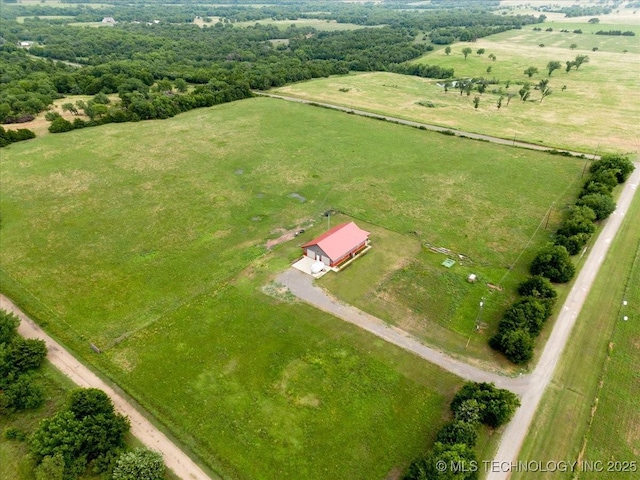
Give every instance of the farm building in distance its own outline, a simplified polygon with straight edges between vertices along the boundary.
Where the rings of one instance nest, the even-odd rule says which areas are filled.
[[[302,245],[304,255],[314,260],[319,261],[330,267],[335,267],[345,262],[359,254],[369,246],[369,237],[370,233],[361,229],[354,222],[347,222],[332,228],[318,237]]]

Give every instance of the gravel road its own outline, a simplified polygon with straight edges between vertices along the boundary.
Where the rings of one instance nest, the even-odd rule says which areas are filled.
[[[343,320],[358,326],[389,342],[413,353],[465,379],[480,382],[494,382],[498,387],[508,389],[520,395],[522,404],[503,433],[494,461],[489,467],[495,466],[493,471],[488,471],[487,480],[507,480],[510,475],[509,466],[516,460],[543,394],[552,378],[566,343],[602,263],[638,188],[640,181],[640,163],[635,163],[636,168],[625,184],[617,203],[617,209],[608,219],[593,246],[560,312],[538,363],[532,373],[515,378],[503,376],[477,368],[424,345],[417,339],[409,334],[388,324],[382,320],[341,302],[313,283],[312,277],[292,268],[279,275],[277,281],[287,287],[295,296],[312,305]]]
[[[49,336],[20,310],[4,295],[0,295],[0,308],[17,315],[21,321],[18,331],[23,337],[44,340],[48,349],[47,359],[58,369],[80,387],[86,388],[90,387],[100,389],[107,393],[112,400],[117,411],[128,417],[131,423],[131,433],[147,447],[161,453],[168,468],[172,470],[179,478],[186,480],[215,480],[209,476],[135,408],[122,396],[97,376],[60,345]]]

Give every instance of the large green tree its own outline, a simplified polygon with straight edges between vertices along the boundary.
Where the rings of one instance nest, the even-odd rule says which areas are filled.
[[[20,322],[19,318],[14,314],[0,309],[0,344],[4,343],[8,343],[12,341],[17,335],[17,327],[19,326]]]
[[[71,392],[67,406],[51,417],[43,420],[31,437],[30,442],[31,451],[37,463],[41,463],[48,456],[60,455],[64,460],[65,479],[75,479],[92,463],[95,470],[99,472],[107,470],[117,454],[124,446],[124,435],[129,429],[129,423],[127,419],[114,411],[113,404],[105,393],[97,389],[79,389]]]
[[[534,275],[540,275],[545,277],[553,282],[564,283],[572,279],[575,274],[575,267],[572,262],[568,252],[564,246],[558,245],[547,245],[540,250],[531,265],[530,271]]]
[[[597,220],[603,220],[610,216],[616,208],[616,203],[609,194],[593,193],[581,197],[577,202],[577,205],[581,205],[589,207],[595,214]]]
[[[455,415],[456,411],[463,405],[465,401],[472,399],[476,400],[481,407],[480,418],[481,422],[491,427],[496,428],[508,422],[511,418],[516,409],[520,404],[518,397],[510,391],[496,388],[494,384],[490,383],[485,383],[467,382],[463,386],[456,394],[451,403],[451,408]]]
[[[608,171],[614,174],[618,183],[623,183],[629,176],[635,168],[632,162],[627,157],[620,155],[612,154],[610,155],[603,155],[601,159],[592,164],[589,170],[591,174],[595,177],[595,175]]]

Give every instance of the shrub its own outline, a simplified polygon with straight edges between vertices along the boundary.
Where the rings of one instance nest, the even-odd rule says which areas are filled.
[[[554,242],[555,245],[561,246],[565,247],[569,255],[577,255],[586,244],[590,237],[590,234],[582,233],[577,233],[579,234],[569,236],[561,235],[556,235]]]
[[[468,446],[464,444],[455,444],[453,445],[436,442],[432,451],[424,457],[413,462],[406,473],[401,480],[476,480],[478,477],[477,469],[471,467],[477,464],[477,459],[474,451]],[[452,465],[456,465],[460,467],[460,471],[454,473],[449,469],[443,470],[437,467],[442,461],[447,466]]]
[[[515,410],[520,404],[516,395],[507,390],[496,388],[494,384],[486,383],[467,382],[463,386],[456,394],[451,403],[451,408],[455,415],[456,411],[461,408],[464,402],[468,400],[473,399],[477,401],[481,408],[481,414],[480,421],[489,426],[495,428],[509,421]]]
[[[602,220],[607,218],[616,210],[616,204],[612,197],[608,194],[596,193],[592,193],[583,196],[577,201],[576,205],[583,205],[589,207],[594,211],[597,220]]]
[[[603,171],[610,171],[614,173],[618,183],[624,183],[635,168],[632,162],[626,157],[619,155],[603,155],[601,159],[592,164],[589,170],[594,175]]]
[[[572,279],[575,274],[575,267],[571,261],[568,251],[564,246],[558,245],[548,245],[541,249],[532,263],[530,270],[533,275],[539,275],[547,278],[553,282],[564,283]]]
[[[533,276],[521,283],[518,288],[518,293],[524,297],[531,297],[539,299],[553,299],[557,298],[557,293],[550,281],[546,278],[542,276]]]
[[[131,452],[122,453],[118,459],[114,468],[112,478],[114,480],[160,480],[164,479],[165,466],[162,457],[159,453],[143,448],[139,448]]]
[[[60,133],[70,131],[74,129],[73,124],[64,118],[60,117],[52,121],[48,128],[49,132],[54,133]]]
[[[585,183],[578,198],[591,194],[596,194],[611,195],[613,188],[607,184],[602,183],[597,181],[590,178]]]
[[[26,436],[24,432],[20,429],[12,426],[5,429],[4,434],[5,439],[9,440],[22,441],[26,439]]]
[[[519,300],[508,308],[499,324],[499,331],[502,334],[508,331],[523,329],[527,331],[534,337],[539,334],[547,317],[547,309],[542,301],[530,297]]]
[[[470,423],[459,421],[454,421],[448,423],[441,428],[436,438],[436,441],[445,444],[464,444],[472,448],[475,446],[477,439],[477,428],[475,423]]]
[[[505,332],[499,336],[499,350],[504,354],[507,359],[516,364],[522,364],[526,363],[532,358],[533,354],[534,343],[533,339],[528,331],[523,329],[518,329]]]
[[[17,327],[19,326],[20,322],[19,318],[14,314],[0,309],[0,344],[5,343],[9,343],[16,337],[17,333]]]
[[[34,409],[40,407],[44,402],[44,392],[38,385],[33,382],[32,378],[26,375],[22,375],[12,382],[3,390],[8,400],[8,408],[17,411],[29,409]]]
[[[3,363],[0,367],[0,371],[4,376],[15,375],[17,376],[23,373],[39,368],[47,354],[47,349],[44,341],[32,339],[25,339],[17,335],[7,347],[4,356]]]
[[[618,184],[617,170],[611,169],[602,169],[598,171],[591,174],[590,180],[599,183],[606,185],[609,189],[610,193]]]
[[[582,205],[580,206],[574,206],[570,208],[568,213],[557,232],[558,235],[569,237],[580,233],[591,234],[595,231],[595,227],[594,222],[596,218],[595,212],[587,206]]]
[[[470,424],[476,424],[480,422],[482,406],[475,399],[471,398],[460,403],[454,413],[454,417],[456,421],[463,422]]]

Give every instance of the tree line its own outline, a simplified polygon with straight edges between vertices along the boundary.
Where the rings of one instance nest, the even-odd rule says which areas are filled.
[[[478,460],[474,449],[477,442],[478,430],[482,424],[494,429],[509,422],[521,402],[516,395],[507,390],[495,388],[495,384],[468,382],[456,394],[449,405],[454,419],[447,423],[438,431],[433,448],[424,455],[412,462],[403,476],[401,480],[475,480],[479,477]]]
[[[16,427],[9,427],[2,433],[6,440],[27,443],[35,480],[73,480],[89,471],[106,474],[113,480],[164,480],[165,465],[159,453],[142,448],[127,450],[124,438],[130,427],[128,419],[115,411],[112,400],[100,389],[87,388],[70,390],[66,403],[53,416],[42,419],[33,432],[26,432]],[[38,410],[45,402],[45,393],[39,382],[38,373],[48,353],[44,340],[25,339],[16,332],[21,320],[15,315],[0,309],[0,416],[16,415],[26,410]]]
[[[552,283],[565,283],[571,280],[577,272],[570,256],[580,253],[596,229],[596,223],[605,219],[615,210],[616,204],[612,197],[612,192],[615,186],[624,183],[634,169],[633,163],[626,157],[619,155],[606,155],[591,165],[589,175],[583,185],[575,205],[568,209],[560,226],[554,236],[553,242],[540,249],[530,266],[531,277],[519,285],[518,294],[522,297],[507,309],[498,325],[498,331],[489,341],[490,347],[501,352],[512,362],[518,364],[525,364],[532,358],[535,345],[535,338],[539,336],[547,319],[551,316],[557,295]]]

